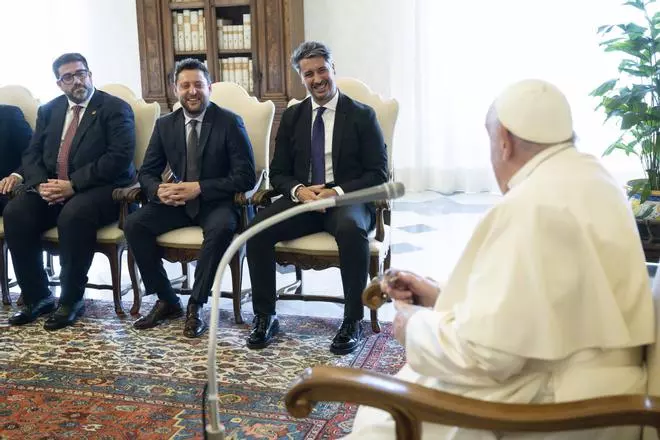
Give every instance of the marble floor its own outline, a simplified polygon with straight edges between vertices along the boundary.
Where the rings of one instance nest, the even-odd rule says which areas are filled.
[[[461,194],[446,196],[433,192],[412,193],[393,202],[392,225],[392,267],[409,270],[440,280],[448,276],[469,238],[474,227],[483,214],[501,196],[492,194]],[[343,317],[343,306],[339,304],[295,301],[279,301],[277,307],[278,314],[327,317]],[[341,283],[338,269],[330,269],[323,271],[304,271],[304,292],[309,293],[342,295]],[[97,254],[89,274],[90,283],[110,284],[109,263],[103,255]],[[283,269],[277,278],[278,288],[290,283],[296,278],[292,272]],[[85,297],[112,300],[111,291],[88,289]],[[384,321],[391,321],[394,315],[393,305],[387,304],[379,310],[379,318]],[[168,272],[173,279],[180,274],[180,265],[165,263]],[[124,269],[122,275],[122,284],[126,288],[130,283],[124,257]],[[243,289],[249,288],[249,277],[247,264],[245,263]],[[124,296],[124,307],[129,309],[133,297],[131,293]],[[231,299],[221,299],[221,308],[232,309]],[[230,276],[226,275],[223,281],[223,290],[230,290]],[[251,304],[247,303],[244,310],[251,312]],[[147,312],[149,305],[143,305],[142,312]],[[18,291],[18,287],[13,287],[12,291]]]

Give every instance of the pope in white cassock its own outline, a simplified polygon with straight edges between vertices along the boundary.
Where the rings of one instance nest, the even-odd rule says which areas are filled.
[[[491,141],[491,161],[503,198],[480,221],[447,283],[440,289],[434,282],[411,273],[401,275],[396,286],[380,286],[396,301],[395,336],[406,347],[407,363],[396,377],[471,398],[512,403],[551,403],[618,394],[645,393],[647,377],[641,361],[642,346],[654,341],[654,316],[650,286],[635,221],[622,189],[596,158],[576,151],[570,107],[565,97],[555,86],[540,80],[524,80],[509,87],[494,101],[487,115],[486,127]],[[559,439],[566,440],[585,439],[639,440],[640,428],[631,427],[549,434],[509,434],[427,424],[423,425],[423,439]],[[394,422],[386,412],[364,406],[359,408],[350,439],[395,439]]]

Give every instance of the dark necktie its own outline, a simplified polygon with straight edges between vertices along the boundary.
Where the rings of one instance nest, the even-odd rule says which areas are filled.
[[[196,128],[198,121],[193,119],[189,121],[190,127],[190,131],[187,139],[186,170],[186,182],[194,182],[199,180],[198,155],[198,136]],[[185,205],[186,212],[190,218],[196,217],[199,211],[199,197],[188,201]]]
[[[314,121],[312,132],[311,149],[311,185],[324,184],[325,182],[325,129],[322,116],[326,108],[324,107],[319,107],[317,111],[317,115]]]
[[[74,139],[79,123],[79,119],[80,113],[83,107],[78,105],[77,105],[72,108],[73,116],[66,132],[59,151],[57,159],[57,177],[61,180],[69,180],[68,171],[69,157],[73,139]]]

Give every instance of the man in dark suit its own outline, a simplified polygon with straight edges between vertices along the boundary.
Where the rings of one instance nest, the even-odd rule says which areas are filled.
[[[15,106],[7,105],[0,105],[0,215],[1,215],[8,201],[7,194],[22,180],[20,167],[22,154],[29,144],[32,133],[32,129],[26,120],[20,108]]]
[[[319,42],[305,42],[295,50],[292,56],[292,64],[300,76],[311,97],[284,110],[276,139],[276,147],[270,167],[270,183],[283,197],[256,215],[253,224],[298,204],[338,195],[384,183],[388,179],[387,155],[383,137],[373,109],[350,98],[337,89],[334,79],[335,69],[329,48]],[[375,204],[369,203],[330,209],[326,212],[315,212],[302,214],[275,225],[252,238],[247,245],[247,256],[250,271],[255,318],[252,331],[247,341],[248,347],[254,349],[266,347],[280,328],[276,315],[275,254],[274,247],[276,243],[323,231],[334,235],[339,251],[341,276],[346,303],[343,322],[329,348],[332,353],[345,354],[356,350],[362,338],[363,307],[360,296],[366,284],[369,260],[368,232],[375,227]]]
[[[252,148],[242,119],[237,115],[210,102],[211,80],[206,65],[194,59],[185,59],[176,64],[174,75],[174,90],[182,107],[157,121],[138,179],[150,202],[126,218],[125,234],[139,268],[148,294],[157,293],[159,299],[149,313],[135,322],[134,327],[138,329],[152,328],[169,319],[177,318],[183,315],[183,307],[168,279],[162,263],[162,252],[156,242],[157,236],[174,229],[196,225],[202,226],[204,238],[195,272],[192,294],[187,307],[184,335],[191,338],[199,337],[209,328],[203,318],[202,309],[210,294],[214,276],[223,253],[229,245],[239,225],[239,212],[233,202],[234,194],[252,189],[256,182],[255,165]],[[169,163],[173,178],[171,183],[162,183],[161,175]]]
[[[62,291],[57,309],[44,323],[45,330],[56,330],[72,324],[84,313],[83,297],[89,268],[92,262],[97,230],[118,219],[119,208],[112,198],[113,188],[129,185],[136,177],[133,162],[135,146],[135,129],[133,112],[126,102],[94,88],[86,59],[78,53],[66,53],[53,62],[53,71],[63,95],[40,107],[35,132],[22,160],[24,190],[10,201],[4,211],[4,228],[16,275],[24,300],[24,307],[9,319],[10,325],[24,325],[55,309],[55,301],[48,287],[48,281],[43,265],[41,238],[43,232],[56,225],[58,229],[61,272],[60,276]]]

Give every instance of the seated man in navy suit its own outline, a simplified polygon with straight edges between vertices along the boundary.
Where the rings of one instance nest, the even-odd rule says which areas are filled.
[[[20,108],[12,105],[0,105],[0,214],[1,216],[8,200],[7,196],[12,190],[22,179],[20,167],[22,154],[29,144],[32,134],[32,130],[25,118]]]
[[[156,241],[158,236],[174,229],[196,225],[201,226],[204,238],[194,276],[193,292],[187,306],[184,336],[192,338],[201,336],[208,328],[202,314],[203,305],[207,302],[219,262],[239,226],[239,211],[233,202],[234,193],[252,190],[256,182],[255,165],[251,144],[241,117],[210,102],[211,78],[205,65],[196,59],[185,59],[176,64],[174,74],[174,90],[182,107],[159,119],[156,124],[138,178],[149,202],[127,218],[124,231],[143,279],[147,294],[157,293],[159,299],[149,313],[135,322],[134,327],[138,329],[152,328],[166,320],[178,318],[184,314],[183,307],[168,279],[162,263],[162,252]],[[163,183],[160,177],[169,163],[174,181]]]
[[[256,215],[253,224],[301,203],[331,197],[385,183],[388,178],[387,154],[382,133],[373,109],[352,99],[338,90],[334,80],[335,70],[330,49],[321,43],[310,41],[300,45],[292,55],[292,64],[311,96],[300,103],[287,108],[283,113],[276,139],[276,146],[270,168],[270,181],[274,189],[284,196]],[[325,231],[333,235],[338,245],[341,276],[345,299],[344,320],[330,346],[330,351],[335,354],[348,354],[358,348],[362,337],[363,308],[361,294],[366,285],[368,275],[369,253],[368,233],[375,227],[375,203],[364,203],[330,209],[326,212],[312,212],[302,214],[275,225],[252,238],[247,244],[247,256],[251,278],[255,318],[252,332],[247,342],[248,348],[258,349],[267,346],[280,327],[275,312],[276,299],[275,282],[275,243]]]
[[[45,330],[56,330],[73,324],[84,312],[83,296],[87,280],[87,273],[92,262],[97,230],[117,220],[120,207],[111,199],[114,188],[130,185],[134,180],[135,123],[131,107],[124,101],[94,88],[90,71],[86,59],[79,53],[68,53],[56,58],[52,67],[59,87],[64,94],[40,107],[35,132],[22,159],[23,183],[27,191],[22,191],[7,204],[3,215],[6,240],[11,253],[14,269],[24,302],[23,308],[8,320],[11,325],[26,324],[55,309],[55,300],[50,291],[43,264],[41,236],[47,230],[57,225],[59,238],[61,294],[57,310],[44,323]]]

